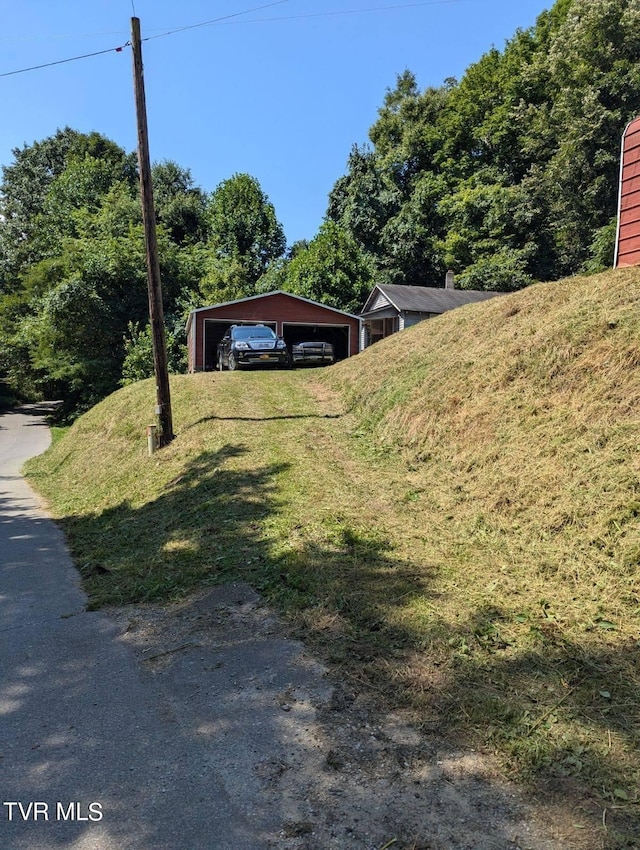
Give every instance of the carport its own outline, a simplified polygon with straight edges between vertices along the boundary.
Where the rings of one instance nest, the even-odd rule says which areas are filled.
[[[217,344],[231,324],[265,324],[283,337],[288,346],[297,342],[319,340],[333,343],[337,360],[359,353],[361,336],[361,321],[359,317],[281,290],[228,302],[199,308],[190,313],[187,324],[189,372],[216,369]]]

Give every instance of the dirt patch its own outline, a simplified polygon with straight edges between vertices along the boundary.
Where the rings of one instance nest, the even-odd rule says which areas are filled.
[[[122,627],[121,639],[134,651],[143,672],[151,678],[160,700],[175,720],[177,733],[199,738],[204,752],[232,794],[245,795],[261,837],[256,847],[286,850],[391,850],[550,850],[603,847],[602,836],[581,828],[579,813],[538,809],[507,783],[486,755],[458,750],[434,734],[416,730],[408,713],[384,711],[373,697],[328,671],[288,635],[286,627],[247,584],[235,584],[206,590],[171,606],[137,605],[107,611]]]

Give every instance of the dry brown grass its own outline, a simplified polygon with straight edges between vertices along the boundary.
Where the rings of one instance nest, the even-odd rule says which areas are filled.
[[[438,521],[449,515],[475,537],[500,543],[503,565],[511,565],[523,548],[538,555],[527,567],[528,574],[555,572],[570,583],[603,582],[633,593],[637,576],[639,538],[637,517],[640,506],[640,277],[631,271],[537,286],[517,294],[453,313],[390,339],[332,371],[331,382],[347,393],[371,439],[380,446],[401,451],[414,487],[425,494],[429,511],[437,511]],[[619,623],[620,629],[630,636],[637,634],[638,621]]]
[[[332,370],[326,380],[348,398],[370,449],[393,454],[406,472],[405,528],[397,530],[403,555],[438,565],[434,599],[416,597],[392,618],[420,636],[426,651],[422,676],[419,654],[399,677],[428,712],[441,700],[443,689],[416,686],[421,679],[431,680],[434,658],[438,660],[437,679],[448,673],[448,708],[475,729],[478,736],[540,773],[595,778],[614,804],[638,799],[640,764],[637,757],[640,698],[640,274],[637,269],[531,287],[525,291],[448,314],[390,338]]]

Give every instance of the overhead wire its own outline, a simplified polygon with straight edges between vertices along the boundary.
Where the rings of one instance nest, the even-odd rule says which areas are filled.
[[[184,27],[176,28],[160,34],[145,37],[141,41],[148,41],[188,30],[215,24],[234,23],[234,24],[259,23],[309,19],[324,17],[331,17],[383,11],[390,11],[436,5],[443,5],[464,2],[464,0],[427,0],[390,6],[379,6],[360,9],[339,10],[326,12],[308,13],[296,15],[252,19],[239,21],[234,19],[250,13],[284,3],[289,0],[280,0],[252,9]]]
[[[113,52],[122,52],[124,48],[130,45],[130,42],[126,42],[125,44],[120,46],[90,53],[42,64],[8,72],[0,73],[0,77],[6,77],[31,71],[71,62]]]
[[[275,0],[275,1],[255,7],[196,24],[174,29],[159,35],[146,37],[141,41],[148,41],[155,38],[165,37],[180,32],[217,23],[221,23],[245,14],[249,14],[289,2],[289,0]],[[130,46],[130,42],[126,41],[123,45],[116,47],[77,56],[67,58],[8,72],[0,73],[0,78],[19,74],[80,60],[112,52],[120,52],[126,47]],[[135,8],[132,1],[132,6],[135,14]]]
[[[427,0],[390,6],[381,6],[358,9],[311,13],[271,18],[260,18],[241,21],[234,20],[242,16],[286,3],[291,0],[276,0],[269,3],[195,24],[174,28],[158,34],[147,36],[141,40],[145,42],[190,30],[217,24],[240,23],[262,23],[278,21],[310,19],[384,11],[388,11],[437,5],[443,5],[464,2],[464,0]],[[128,41],[119,46],[11,71],[0,73],[0,78],[6,77],[98,56],[113,52],[121,52],[132,44]],[[135,16],[134,0],[131,1]]]
[[[404,9],[437,5],[447,5],[456,3],[465,2],[465,0],[425,0],[425,2],[420,2],[408,3],[391,6],[381,6],[356,9],[300,14],[301,15],[282,16],[270,18],[262,18],[230,22],[237,24],[261,23],[296,20],[353,15],[372,12],[401,10]]]
[[[119,30],[84,33],[79,32],[69,33],[48,33],[40,35],[18,36],[8,37],[0,34],[0,44],[13,44],[23,42],[28,42],[42,40],[50,41],[58,39],[70,39],[103,37],[121,35],[122,29]]]
[[[177,27],[158,35],[146,37],[144,41],[187,30],[224,22],[230,19],[235,18],[285,3],[290,2],[290,0],[276,0],[266,4],[206,21],[191,25],[181,27]],[[83,37],[93,37],[119,34],[115,32],[102,32],[100,33],[92,33],[82,34]],[[51,35],[41,36],[39,38],[61,38],[78,37],[79,34]],[[131,1],[133,16],[136,17],[134,0]],[[17,40],[31,40],[37,38],[37,36],[25,37]],[[16,39],[0,38],[0,42],[15,41]]]
[[[207,21],[202,22],[173,29],[163,33],[143,38],[142,41],[147,41],[202,27],[225,22],[243,15],[259,11],[289,2],[291,0],[277,0],[266,4],[239,12],[230,14]]]

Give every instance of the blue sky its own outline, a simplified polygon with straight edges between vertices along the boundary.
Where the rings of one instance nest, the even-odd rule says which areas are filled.
[[[137,147],[130,48],[115,52],[130,39],[130,21],[134,12],[141,22],[143,50],[151,158],[155,161],[172,160],[191,171],[195,183],[208,192],[238,171],[255,176],[273,204],[289,244],[300,238],[312,239],[322,222],[331,188],[343,173],[352,144],[364,144],[388,88],[393,88],[397,75],[407,68],[416,75],[420,88],[439,85],[448,77],[459,77],[493,45],[501,50],[517,29],[533,26],[539,14],[553,4],[550,0],[337,0],[184,0],[178,3],[167,0],[0,0],[0,74],[104,50],[106,54],[0,78],[3,118],[0,128],[0,166],[13,162],[12,149],[45,138],[66,125],[83,132],[98,131],[131,152]],[[226,16],[235,16],[206,26],[192,26]],[[167,35],[180,27],[194,27]]]

